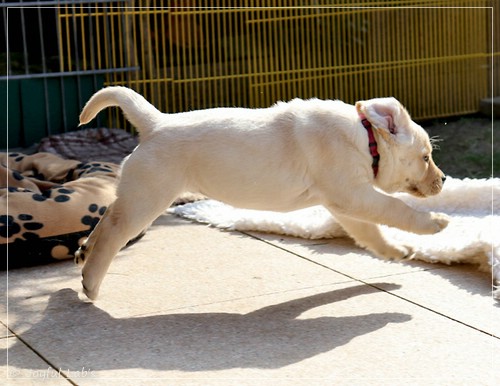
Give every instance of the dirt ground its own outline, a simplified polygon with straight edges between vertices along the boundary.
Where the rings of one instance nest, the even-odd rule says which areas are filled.
[[[437,143],[438,148],[433,151],[433,157],[436,163],[446,175],[458,178],[488,178],[492,176],[492,168],[494,177],[500,177],[500,119],[492,119],[478,115],[459,118],[441,119],[430,122],[420,123],[428,132],[431,137],[437,138]]]

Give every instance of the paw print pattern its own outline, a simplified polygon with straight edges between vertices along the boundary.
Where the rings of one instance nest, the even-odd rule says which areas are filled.
[[[93,204],[89,205],[88,209],[90,213],[89,215],[86,215],[82,217],[81,221],[84,225],[88,225],[91,231],[96,226],[100,219],[104,214],[107,208],[106,206],[99,207],[98,205],[93,203]]]
[[[62,203],[69,201],[71,199],[70,195],[75,192],[74,190],[60,187],[42,192],[42,194],[36,193],[32,195],[32,199],[36,201],[41,202],[45,201],[53,196],[53,199],[55,202]]]
[[[49,198],[46,194],[41,194],[35,193],[37,194],[33,194],[32,197],[33,200],[38,202],[42,202],[48,199]],[[50,192],[49,190],[49,194],[50,196]]]
[[[20,181],[24,180],[25,177],[20,173],[18,171],[14,170],[11,168],[10,172],[12,176],[15,180]],[[23,160],[24,156],[18,153],[10,153],[9,156],[10,158],[14,158],[13,161],[15,162],[19,162]],[[7,168],[7,165],[1,164],[6,168]]]
[[[9,157],[14,158],[15,163],[16,162],[19,162],[23,160],[24,159],[24,155],[19,153],[9,153]]]
[[[12,171],[12,176],[15,180],[20,181],[21,181],[25,178],[20,173],[16,171]]]
[[[60,188],[55,191],[57,193],[59,193],[54,197],[54,201],[60,203],[69,201],[71,199],[70,195],[75,192],[74,190],[65,188]]]
[[[38,222],[32,221],[34,216],[27,214],[19,214],[16,218],[10,215],[0,215],[0,237],[9,238],[20,233],[22,238],[26,240],[30,240],[39,238],[39,235],[33,232],[43,228],[43,224]]]

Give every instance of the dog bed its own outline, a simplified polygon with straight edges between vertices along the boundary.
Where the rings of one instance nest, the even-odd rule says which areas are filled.
[[[432,235],[419,235],[383,226],[383,232],[388,238],[412,247],[415,253],[411,258],[433,263],[468,263],[477,264],[481,270],[491,271],[496,282],[500,284],[500,179],[457,179],[448,177],[441,194],[424,199],[419,199],[407,194],[395,195],[415,209],[447,213],[452,218],[450,224],[442,232]],[[179,216],[199,222],[210,224],[219,228],[230,230],[267,232],[311,239],[345,237],[346,233],[325,208],[318,206],[287,213],[280,213],[237,209],[213,200],[190,203],[172,208],[168,211]],[[500,298],[500,290],[496,289],[495,297]]]
[[[106,208],[114,199],[119,167],[115,163],[92,162],[81,162],[77,160],[68,160],[49,153],[37,153],[29,156],[19,153],[0,153],[0,168],[1,172],[0,183],[0,245],[1,251],[0,268],[2,269],[41,264],[62,259],[72,258],[80,240],[88,235],[103,214]]]

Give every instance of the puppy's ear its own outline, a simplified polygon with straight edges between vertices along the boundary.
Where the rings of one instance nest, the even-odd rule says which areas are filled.
[[[370,122],[374,128],[385,132],[394,136],[404,136],[408,123],[408,114],[399,101],[392,97],[387,98],[380,98],[357,102],[356,107],[357,111],[365,116]]]

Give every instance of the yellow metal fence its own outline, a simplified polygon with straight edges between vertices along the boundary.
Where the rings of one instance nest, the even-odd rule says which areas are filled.
[[[381,96],[395,96],[405,104],[415,119],[424,119],[477,112],[481,98],[499,95],[500,8],[493,8],[494,1],[430,1],[316,1],[313,7],[310,1],[276,0],[223,0],[207,2],[199,0],[153,1],[117,2],[61,6],[58,18],[60,34],[60,71],[104,69],[119,69],[106,75],[106,85],[126,85],[142,93],[162,111],[173,112],[221,106],[265,107],[279,100],[288,100],[295,97],[308,98],[340,99],[352,103],[357,100]],[[120,114],[114,113],[113,124],[122,125]]]

